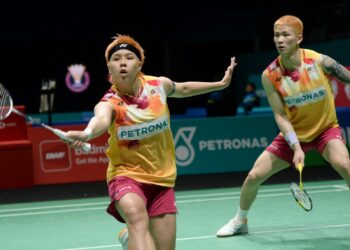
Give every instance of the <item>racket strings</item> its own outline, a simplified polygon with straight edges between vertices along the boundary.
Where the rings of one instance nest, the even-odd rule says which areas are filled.
[[[308,198],[305,193],[304,191],[300,190],[297,189],[295,193],[298,200],[300,202],[303,204],[307,204]]]
[[[7,92],[1,84],[0,85],[0,120],[1,120],[7,117],[9,114],[11,110],[11,101],[10,97]]]
[[[5,100],[6,98],[6,92],[2,87],[1,85],[0,87],[0,103],[1,107],[3,107],[5,102],[7,101]]]
[[[312,202],[308,194],[307,194],[305,190],[301,189],[300,186],[295,183],[292,183],[290,187],[291,187],[292,193],[298,204],[302,207],[307,211],[310,211],[312,208]]]
[[[33,123],[35,122],[33,118],[30,116],[26,116],[25,114],[13,107],[13,102],[11,97],[9,93],[4,86],[0,83],[0,120],[3,120],[8,117],[8,115],[12,112],[16,113],[16,114],[28,119]],[[74,142],[74,140],[66,136],[66,134],[64,131],[54,128],[51,127],[43,123],[39,123],[40,125],[49,130],[55,134],[62,139],[63,139],[69,142]],[[91,148],[91,144],[87,143],[85,143],[82,148],[85,152],[89,152]]]

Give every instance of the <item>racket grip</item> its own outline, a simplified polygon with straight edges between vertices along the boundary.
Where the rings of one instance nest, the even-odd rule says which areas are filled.
[[[303,165],[300,163],[298,163],[297,166],[298,171],[301,172],[303,169]]]
[[[74,142],[74,140],[66,136],[66,133],[64,131],[57,129],[53,129],[53,133],[55,134],[62,139],[63,139],[70,142]],[[91,149],[91,144],[89,143],[84,143],[83,147],[82,148],[85,152],[89,152]]]

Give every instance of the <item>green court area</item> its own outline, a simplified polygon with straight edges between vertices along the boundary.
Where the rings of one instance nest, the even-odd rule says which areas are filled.
[[[250,233],[245,236],[238,236],[218,239],[215,235],[216,231],[234,215],[239,201],[239,188],[217,188],[186,191],[177,191],[178,220],[177,237],[177,249],[182,250],[210,249],[215,250],[237,249],[258,250],[264,249],[275,250],[306,250],[310,249],[323,250],[331,250],[350,249],[350,203],[349,190],[342,180],[305,182],[304,186],[313,200],[315,206],[311,212],[307,212],[298,206],[291,194],[288,183],[282,184],[269,184],[263,185],[249,215],[249,221]],[[5,204],[0,204],[0,249],[9,250],[79,250],[102,249],[122,249],[117,240],[118,231],[124,226],[116,221],[105,212],[108,201],[108,196],[101,197],[76,199]]]

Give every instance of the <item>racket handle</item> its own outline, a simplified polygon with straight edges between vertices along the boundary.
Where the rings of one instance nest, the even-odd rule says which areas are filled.
[[[66,136],[66,133],[64,131],[54,128],[52,128],[52,132],[62,139],[63,139],[70,142],[74,142],[74,140]],[[83,147],[82,148],[85,152],[89,152],[91,149],[91,144],[89,143],[84,143]]]
[[[297,166],[299,173],[299,185],[301,190],[303,190],[302,175],[303,165],[300,163],[299,162]]]
[[[298,171],[301,172],[302,172],[303,168],[303,165],[300,163],[298,163],[297,166]]]

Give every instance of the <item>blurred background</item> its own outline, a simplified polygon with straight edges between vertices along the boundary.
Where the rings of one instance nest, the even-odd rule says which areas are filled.
[[[286,14],[298,15],[303,21],[305,29],[303,46],[350,38],[350,1],[336,0],[326,2],[289,0],[252,2],[246,1],[180,1],[94,1],[90,3],[86,1],[48,1],[38,4],[33,1],[7,3],[1,7],[0,52],[0,82],[8,88],[13,97],[15,104],[26,106],[27,113],[38,113],[40,109],[40,99],[44,82],[54,80],[56,84],[54,93],[53,112],[70,112],[91,111],[105,91],[110,87],[106,80],[107,72],[103,51],[116,33],[129,34],[139,41],[145,50],[146,60],[143,70],[146,74],[158,76],[167,76],[176,81],[196,80],[211,81],[222,76],[232,56],[236,56],[238,63],[226,102],[234,107],[242,101],[248,74],[259,75],[275,56],[272,29],[275,19]],[[70,91],[65,83],[69,65],[84,64],[90,78],[90,83],[87,89],[78,93]],[[183,114],[188,107],[201,107],[207,105],[208,95],[187,99],[169,99],[170,110],[174,114]],[[248,54],[260,54],[267,52],[273,53],[262,63],[250,62],[249,73],[239,59]],[[343,51],[349,59],[349,51]],[[239,72],[246,72],[242,76]]]

